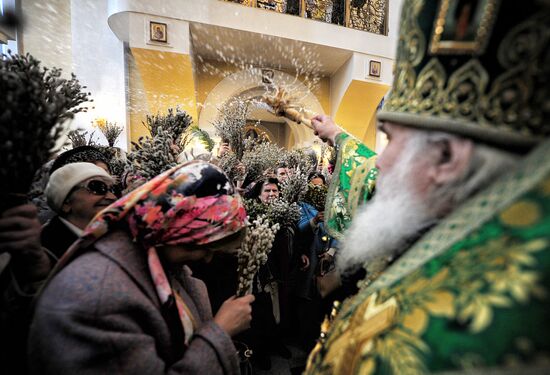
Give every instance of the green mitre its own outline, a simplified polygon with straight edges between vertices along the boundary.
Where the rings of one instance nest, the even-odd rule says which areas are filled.
[[[548,26],[550,22],[550,6],[547,0],[510,1],[496,0],[405,0],[403,4],[394,81],[391,91],[378,115],[379,121],[389,121],[420,128],[442,131],[461,135],[505,148],[528,149],[550,134],[550,86],[549,77],[550,63]]]

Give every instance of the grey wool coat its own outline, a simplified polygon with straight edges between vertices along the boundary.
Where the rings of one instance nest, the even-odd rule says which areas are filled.
[[[175,305],[161,306],[148,270],[145,251],[137,247],[124,232],[113,232],[96,242],[93,247],[73,260],[50,281],[37,302],[30,333],[28,347],[30,373],[36,374],[238,374],[239,370],[236,350],[230,337],[213,320],[206,289],[202,281],[192,277],[189,269],[185,266],[176,286],[193,315],[198,326],[188,346],[184,346],[183,333]]]

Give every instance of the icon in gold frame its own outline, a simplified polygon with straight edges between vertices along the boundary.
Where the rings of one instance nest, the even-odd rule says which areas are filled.
[[[150,21],[150,28],[149,26],[150,34],[150,41],[163,43],[167,43],[167,24],[153,21]]]

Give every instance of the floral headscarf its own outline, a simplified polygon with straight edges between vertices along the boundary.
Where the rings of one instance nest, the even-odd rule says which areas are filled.
[[[185,335],[186,345],[193,334],[193,319],[181,296],[171,287],[158,256],[155,246],[193,243],[198,245],[205,244],[224,238],[241,230],[246,224],[246,213],[241,199],[226,176],[217,166],[201,161],[192,161],[168,170],[120,199],[99,213],[86,228],[82,236],[61,259],[56,267],[57,272],[72,259],[77,251],[90,245],[120,223],[126,224],[134,240],[147,250],[148,266],[162,305],[174,297]]]
[[[209,163],[198,161],[191,161],[167,171],[129,193],[98,214],[87,227],[83,235],[83,239],[97,239],[106,233],[114,223],[125,221],[134,239],[145,248],[162,244],[180,244],[191,243],[199,245],[216,241],[241,230],[245,225],[246,213],[240,197],[224,173],[217,167]]]

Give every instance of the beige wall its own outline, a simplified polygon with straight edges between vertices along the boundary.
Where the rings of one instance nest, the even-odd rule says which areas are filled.
[[[107,23],[108,0],[21,0],[21,10],[25,23],[23,31],[18,34],[19,53],[30,53],[42,62],[44,66],[61,68],[66,78],[72,73],[76,74],[77,78],[90,94],[93,101],[86,113],[78,113],[69,125],[73,128],[82,128],[92,132],[91,122],[98,118],[104,118],[126,128],[126,105],[124,55],[123,43],[113,34]],[[126,149],[127,145],[126,132],[123,132],[116,145]],[[106,145],[106,140],[96,130],[95,141]]]
[[[204,65],[195,59],[194,62],[194,70],[196,86],[196,95],[199,115],[202,108],[201,105],[204,104],[209,93],[227,76],[240,70],[234,65],[216,61],[204,61],[213,67],[213,69],[204,70]]]

